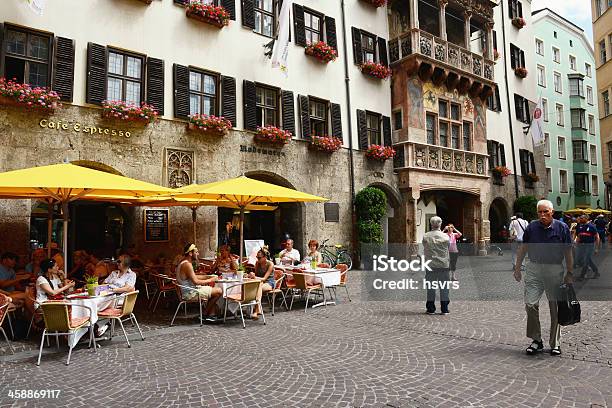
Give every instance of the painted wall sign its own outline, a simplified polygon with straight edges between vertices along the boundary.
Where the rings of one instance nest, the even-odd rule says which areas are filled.
[[[285,157],[286,153],[278,149],[264,148],[253,146],[240,145],[240,153],[250,153],[268,155],[280,157]]]
[[[60,131],[73,131],[78,133],[95,134],[115,136],[130,138],[132,134],[128,131],[116,129],[83,124],[78,122],[57,120],[51,120],[44,118],[39,121],[40,128],[49,129]]]

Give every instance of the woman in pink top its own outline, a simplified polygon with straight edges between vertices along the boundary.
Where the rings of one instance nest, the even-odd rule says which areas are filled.
[[[455,228],[453,224],[448,224],[443,231],[449,236],[449,247],[450,263],[449,267],[451,274],[451,280],[456,281],[455,275],[456,265],[459,254],[457,245],[457,241],[462,235],[460,231]]]

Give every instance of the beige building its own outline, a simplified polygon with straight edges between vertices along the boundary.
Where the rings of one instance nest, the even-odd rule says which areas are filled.
[[[610,1],[604,0],[592,0],[593,30],[597,81],[599,104],[603,171],[604,179],[606,182],[606,205],[609,210],[612,204],[612,118],[610,106],[610,96],[612,92],[612,5]]]

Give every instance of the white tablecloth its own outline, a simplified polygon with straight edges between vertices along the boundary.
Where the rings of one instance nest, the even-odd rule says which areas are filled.
[[[105,297],[96,297],[84,299],[80,298],[76,298],[68,299],[72,304],[85,306],[91,308],[91,324],[97,323],[98,317],[97,313],[109,307],[114,303],[116,296],[107,296]],[[76,345],[77,343],[84,334],[88,333],[88,327],[86,327],[76,331],[74,335],[70,336],[68,341],[70,346]],[[82,307],[72,307],[72,318],[89,317],[89,310]]]
[[[312,269],[309,267],[304,269],[293,266],[278,266],[277,264],[276,268],[284,270],[287,274],[291,274],[294,271],[302,273],[314,275],[315,283],[321,283],[325,287],[333,286],[340,284],[340,277],[341,273],[340,270],[332,268],[320,268]]]
[[[219,299],[218,304],[222,311],[225,306],[225,299],[228,295],[232,295],[241,294],[241,286],[230,287],[241,283],[237,280],[230,280],[232,281],[224,280],[219,281],[215,282],[215,286],[221,288],[223,292],[222,297]],[[232,313],[236,313],[238,306],[235,302],[228,303],[228,310]]]

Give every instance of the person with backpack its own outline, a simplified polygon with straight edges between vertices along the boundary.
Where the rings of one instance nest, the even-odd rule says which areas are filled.
[[[517,212],[511,219],[511,222],[509,227],[510,231],[510,237],[512,244],[512,264],[514,269],[516,265],[516,255],[518,247],[522,244],[523,240],[523,236],[526,229],[528,225],[527,221],[523,219],[523,215],[521,212]],[[521,270],[525,269],[524,261],[521,265]]]

